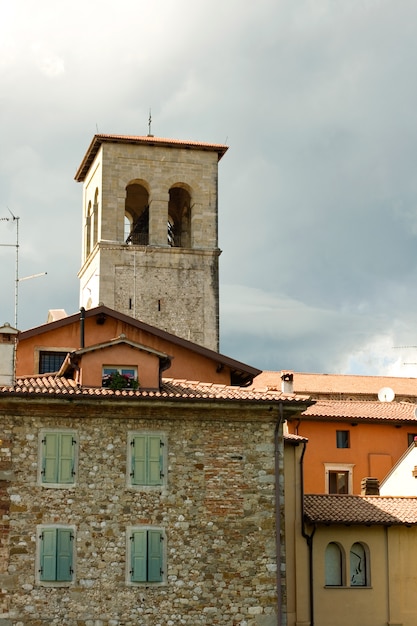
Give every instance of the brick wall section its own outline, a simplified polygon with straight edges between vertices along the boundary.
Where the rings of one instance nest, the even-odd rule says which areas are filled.
[[[225,407],[195,405],[147,406],[140,403],[77,404],[56,402],[26,406],[24,412],[17,406],[1,418],[11,433],[15,480],[10,485],[10,556],[9,623],[14,625],[129,626],[144,624],[148,626],[206,625],[241,626],[271,626],[276,623],[275,479],[274,470],[274,410],[241,406],[238,410]],[[76,582],[67,588],[45,588],[35,584],[35,525],[43,523],[75,524],[76,530]],[[125,528],[137,524],[157,525],[166,529],[167,549],[167,585],[163,587],[128,587],[125,582]],[[168,437],[168,488],[162,490],[143,492],[125,488],[127,432],[141,429],[161,431]],[[48,427],[75,429],[79,440],[78,482],[74,489],[46,489],[37,483],[39,429]]]

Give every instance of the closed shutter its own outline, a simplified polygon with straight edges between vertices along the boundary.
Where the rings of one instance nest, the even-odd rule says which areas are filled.
[[[59,450],[58,483],[74,483],[74,460],[75,444],[73,434],[67,434],[61,433],[59,436]]]
[[[146,483],[146,436],[136,436],[133,438],[132,455],[132,484],[145,485]]]
[[[148,582],[161,582],[163,573],[162,569],[163,561],[162,559],[163,555],[163,543],[161,531],[155,530],[148,530]]]
[[[162,471],[162,450],[161,441],[159,436],[148,436],[148,485],[158,485],[162,484],[162,480],[163,476]]]
[[[57,572],[56,581],[72,581],[72,553],[73,555],[72,545],[73,535],[70,529],[57,529],[57,566],[56,570]]]
[[[42,483],[55,483],[70,484],[74,482],[75,439],[72,433],[45,433],[42,442],[43,457],[42,460]]]
[[[136,531],[132,533],[131,540],[131,569],[130,573],[132,582],[147,582],[147,531],[143,530],[144,531]]]
[[[43,530],[41,537],[40,550],[40,579],[43,581],[56,581],[56,551],[57,547],[56,542],[56,529]]]
[[[58,458],[59,442],[57,433],[46,433],[42,441],[43,453],[42,482],[49,483],[54,483],[58,482]]]
[[[163,481],[163,458],[161,437],[152,435],[135,435],[132,441],[132,469],[131,474],[132,480],[132,484],[141,485],[161,485]]]

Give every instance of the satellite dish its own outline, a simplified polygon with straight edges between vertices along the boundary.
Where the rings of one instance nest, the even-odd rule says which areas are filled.
[[[391,402],[395,399],[395,394],[393,390],[389,387],[384,387],[379,390],[378,394],[378,398],[380,402]]]

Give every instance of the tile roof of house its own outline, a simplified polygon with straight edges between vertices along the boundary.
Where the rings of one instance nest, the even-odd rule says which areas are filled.
[[[262,389],[258,390],[241,387],[195,381],[189,381],[181,379],[163,378],[160,390],[154,390],[140,389],[136,390],[114,390],[107,388],[79,387],[74,380],[52,375],[45,374],[31,377],[19,377],[14,386],[6,386],[0,387],[0,395],[17,396],[51,396],[55,397],[76,396],[99,398],[133,398],[187,400],[210,400],[269,402],[281,401],[294,404],[301,404],[300,411],[309,402],[308,397],[294,394],[284,394],[279,392]]]
[[[181,140],[156,137],[152,135],[144,136],[114,135],[110,134],[95,134],[87,151],[75,175],[75,180],[79,182],[83,181],[100,147],[104,143],[113,143],[136,144],[155,146],[170,147],[210,151],[218,152],[218,159],[219,161],[228,149],[228,146],[221,144],[217,144],[202,142]]]
[[[261,371],[257,368],[250,366],[200,345],[177,336],[151,325],[114,310],[104,305],[98,305],[100,306],[84,311],[85,319],[105,316],[113,318],[133,327],[184,348],[216,362],[220,365],[230,368],[236,379],[243,385],[249,384]],[[80,318],[79,312],[63,318],[55,320],[27,330],[19,333],[19,341],[23,341],[29,338],[50,332],[52,330],[75,324],[79,324]]]
[[[327,421],[328,420],[339,420],[349,419],[357,421],[411,421],[417,422],[415,414],[416,404],[409,402],[386,402],[359,400],[360,401],[348,400],[318,400],[303,412],[302,417],[306,419],[311,419]]]
[[[298,435],[290,433],[285,433],[284,436],[284,441],[290,443],[297,445],[300,443],[306,443],[308,442],[308,438]]]
[[[417,378],[411,378],[380,376],[345,375],[341,374],[324,374],[291,372],[293,375],[293,382],[294,390],[298,393],[307,393],[311,395],[315,393],[326,394],[373,394],[377,397],[379,390],[384,387],[391,387],[397,396],[417,396]],[[281,371],[264,371],[257,376],[253,384],[256,386],[266,386],[272,388],[280,388],[281,382],[281,375],[290,370],[283,370]]]
[[[318,524],[344,524],[349,525],[353,524],[364,525],[417,525],[417,497],[399,497],[319,494],[309,494],[304,496],[304,514],[307,521]]]

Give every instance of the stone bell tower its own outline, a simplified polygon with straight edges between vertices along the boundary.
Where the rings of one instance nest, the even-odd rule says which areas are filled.
[[[78,275],[80,280],[80,305],[88,309],[101,304],[216,351],[219,347],[218,226],[218,163],[228,146],[158,138],[150,135],[142,137],[96,134],[92,141],[74,178],[83,184],[83,230],[82,265]]]

